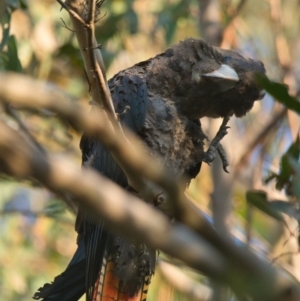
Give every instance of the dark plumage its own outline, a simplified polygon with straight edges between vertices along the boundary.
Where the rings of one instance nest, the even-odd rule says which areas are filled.
[[[159,157],[171,175],[186,176],[188,182],[199,173],[202,161],[207,161],[204,145],[205,136],[198,119],[205,116],[214,118],[235,115],[240,118],[252,108],[254,101],[261,97],[261,91],[252,78],[254,72],[266,74],[262,62],[244,58],[236,52],[212,47],[203,41],[189,38],[175,45],[162,54],[120,72],[109,80],[109,86],[116,112],[120,115],[120,121],[139,135],[144,141],[153,155]],[[114,263],[113,275],[122,280],[118,288],[131,296],[136,294],[154,273],[156,253],[144,245],[127,239],[104,228],[103,222],[81,207],[77,218],[78,250],[64,273],[55,279],[54,284],[47,284],[35,295],[35,299],[70,301],[75,301],[87,289],[87,300],[92,300],[94,286],[102,264],[109,260]],[[83,165],[94,168],[124,188],[130,190],[125,176],[108,151],[97,139],[83,135],[81,142]],[[217,140],[216,147],[221,138],[227,133],[224,127],[223,134]],[[130,110],[125,110],[128,105]]]

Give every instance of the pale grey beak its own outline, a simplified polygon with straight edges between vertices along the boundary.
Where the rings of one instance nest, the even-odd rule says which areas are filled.
[[[209,73],[203,74],[201,76],[218,78],[223,79],[234,81],[236,82],[240,80],[239,79],[238,75],[234,69],[227,65],[223,64],[222,64],[220,68],[214,71]]]
[[[201,76],[209,78],[213,81],[217,83],[220,89],[219,93],[220,92],[223,92],[228,90],[232,88],[239,80],[239,77],[235,70],[229,66],[224,64],[222,64],[218,69],[212,72],[204,74],[201,74]]]

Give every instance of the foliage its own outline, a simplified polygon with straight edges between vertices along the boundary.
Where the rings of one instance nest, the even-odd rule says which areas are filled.
[[[273,173],[264,181],[267,183],[274,179],[276,183],[276,189],[280,190],[284,189],[287,195],[292,196],[297,196],[297,191],[295,190],[293,185],[295,176],[297,179],[297,169],[296,167],[300,157],[300,141],[298,136],[296,140],[289,148],[286,153],[282,155],[280,164],[280,168],[279,173]]]
[[[246,198],[248,202],[259,209],[265,213],[278,220],[284,222],[284,219],[281,213],[276,210],[270,206],[267,200],[267,194],[263,191],[248,191],[246,195]]]
[[[260,191],[247,191],[246,198],[250,204],[272,217],[284,223],[285,223],[284,214],[285,214],[297,220],[298,224],[300,223],[300,213],[299,209],[300,195],[300,190],[299,186],[300,180],[300,137],[298,133],[297,138],[290,146],[286,152],[281,156],[280,160],[279,173],[270,172],[270,174],[265,180],[266,185],[272,181],[275,181],[275,186],[278,191],[284,189],[285,193],[290,197],[289,201],[277,200],[268,201],[266,192]],[[258,77],[258,82],[267,92],[288,109],[292,110],[299,114],[300,114],[300,102],[294,97],[290,96],[286,85],[270,81],[270,80],[264,77]],[[298,245],[300,241],[298,235]]]
[[[275,180],[276,186],[275,184],[276,189],[280,190],[284,189],[285,193],[291,198],[291,203],[279,200],[270,202],[267,201],[267,196],[265,193],[250,191],[247,194],[247,201],[269,215],[283,222],[283,218],[281,212],[287,214],[296,219],[299,220],[299,207],[298,203],[300,200],[300,192],[299,188],[300,178],[300,136],[298,135],[295,141],[290,146],[285,153],[281,156],[280,160],[279,173],[272,172],[265,180],[265,184]],[[263,88],[279,102],[287,108],[292,110],[299,114],[300,114],[300,102],[294,97],[290,96],[286,85],[270,81],[268,78],[259,77],[258,81]]]
[[[291,96],[288,92],[288,88],[286,85],[270,81],[267,77],[262,77],[258,75],[258,80],[262,87],[279,102],[281,103],[287,108],[294,111],[299,114],[300,114],[300,104],[298,100],[294,97]]]
[[[57,196],[50,195],[36,183],[27,183],[17,184],[15,180],[2,177],[0,181],[0,281],[0,300],[29,300],[35,290],[61,272],[67,264],[76,247],[76,234],[73,228],[74,216],[63,207]],[[71,24],[65,11],[61,11],[57,1],[19,0],[8,0],[0,17],[1,24],[0,47],[0,70],[20,72],[36,78],[56,83],[87,105],[90,97],[79,50],[72,31],[63,26],[70,28]],[[198,1],[176,0],[169,1],[107,0],[102,10],[96,31],[98,40],[103,46],[102,52],[109,75],[140,61],[155,55],[163,50],[169,45],[188,36],[199,36],[198,24],[199,14]],[[247,216],[245,201],[277,220],[286,223],[286,214],[299,222],[300,176],[300,167],[299,162],[300,146],[299,135],[293,142],[289,135],[289,128],[282,122],[281,131],[270,133],[269,140],[257,146],[248,166],[244,167],[254,178],[252,168],[262,158],[265,168],[270,173],[265,182],[268,186],[275,182],[276,189],[285,192],[289,199],[279,198],[275,200],[264,192],[250,189],[245,198],[244,191],[249,188],[249,181],[238,179],[233,191],[234,218],[237,224]],[[272,78],[282,81],[278,76],[281,72],[279,65],[274,63],[276,52],[271,35],[273,24],[268,22],[265,17],[268,11],[264,3],[257,0],[249,2],[241,13],[242,18],[236,20],[234,27],[228,29],[226,43],[245,52],[251,56],[262,58]],[[38,115],[27,112],[19,112],[20,116],[35,138],[45,147],[55,153],[66,153],[80,164],[80,153],[78,147],[79,137],[63,122],[58,120],[48,112]],[[275,106],[273,101],[270,97],[254,108],[253,112],[242,121],[233,122],[231,132],[233,151],[236,157],[241,144],[247,144],[252,132],[263,126],[262,122],[272,113]],[[192,184],[188,193],[204,207],[209,208],[210,197],[213,187],[209,167],[203,165],[200,175]],[[285,107],[300,114],[300,106],[298,100],[290,95],[286,86],[263,78],[260,83],[268,93]],[[285,1],[282,14],[288,16],[284,25],[283,31],[290,45],[296,45],[299,33],[293,24],[287,20],[297,20],[298,16],[294,14],[298,7],[295,1]],[[171,290],[158,274],[153,283],[150,300],[183,300],[182,296]],[[229,23],[232,5],[238,1],[219,1],[222,5],[221,24]],[[265,231],[267,236],[272,236],[273,226],[266,230],[266,217],[262,214],[252,225],[260,234]],[[6,121],[14,127],[18,126],[14,118],[5,114]],[[203,126],[208,132],[210,123],[204,119]],[[277,167],[276,171],[271,170],[272,162]],[[38,191],[43,191],[36,197],[32,196]],[[258,227],[263,224],[263,231]]]

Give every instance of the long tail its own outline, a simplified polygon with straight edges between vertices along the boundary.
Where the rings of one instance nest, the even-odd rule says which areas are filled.
[[[95,284],[93,297],[92,301],[146,301],[148,291],[148,287],[150,283],[150,275],[146,278],[141,289],[133,296],[131,296],[127,293],[123,292],[122,286],[122,282],[115,276],[113,272],[114,268],[114,262],[110,259],[104,258],[102,263],[102,267]]]
[[[78,244],[78,247],[70,263],[65,271],[54,279],[54,282],[50,284],[46,284],[38,290],[33,297],[33,299],[47,301],[78,301],[85,292],[85,268],[86,264],[85,255],[85,250],[83,241]]]

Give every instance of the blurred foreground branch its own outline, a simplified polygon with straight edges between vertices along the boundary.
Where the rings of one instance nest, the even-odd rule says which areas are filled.
[[[163,276],[168,282],[170,284],[179,291],[190,298],[191,300],[206,301],[211,300],[212,293],[210,288],[204,285],[197,282],[186,275],[178,268],[173,265],[162,260],[158,260],[158,267],[160,271]]]
[[[69,191],[79,201],[92,208],[113,227],[123,231],[128,235],[135,235],[138,239],[143,238],[148,244],[182,260],[191,260],[189,265],[213,277],[219,278],[224,272],[225,265],[221,256],[204,241],[183,225],[177,224],[171,227],[168,219],[161,213],[142,202],[136,197],[126,192],[117,185],[93,170],[87,169],[80,170],[73,162],[64,157],[53,156],[48,153],[44,153],[28,143],[19,133],[7,126],[4,122],[0,121],[0,169],[5,172],[18,178],[33,177],[37,179],[50,189],[56,192]]]
[[[82,129],[88,134],[99,138],[108,147],[114,150],[134,172],[136,176],[142,176],[153,181],[156,185],[165,190],[170,199],[169,208],[178,221],[183,222],[186,226],[177,223],[170,226],[169,220],[165,216],[149,206],[92,170],[85,169],[81,172],[67,158],[50,156],[47,152],[42,152],[12,129],[2,122],[0,126],[0,168],[7,173],[19,177],[34,177],[56,192],[66,191],[72,194],[75,198],[96,210],[109,224],[126,233],[141,238],[153,248],[157,248],[183,261],[190,266],[231,287],[237,295],[250,295],[256,300],[286,300],[286,294],[299,293],[299,287],[293,284],[291,276],[282,270],[276,269],[258,258],[245,247],[237,247],[229,236],[219,235],[204,217],[200,210],[185,197],[181,185],[166,175],[158,163],[138,146],[139,144],[134,136],[126,131],[131,143],[123,144],[123,139],[116,128],[107,125],[107,117],[102,109],[89,114],[71,98],[57,88],[52,85],[45,85],[19,75],[5,73],[0,75],[0,100],[15,107],[35,110],[46,109],[56,112],[62,118],[68,120],[76,130]],[[196,231],[200,236],[186,227],[187,225]],[[266,286],[275,289],[265,290]]]

